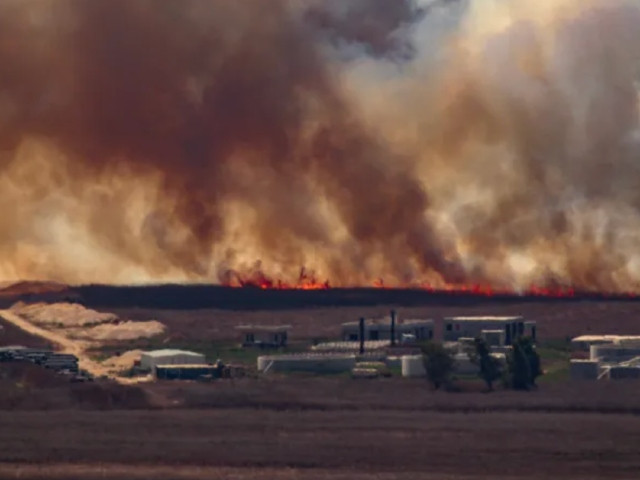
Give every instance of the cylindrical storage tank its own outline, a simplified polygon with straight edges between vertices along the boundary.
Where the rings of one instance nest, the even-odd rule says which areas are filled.
[[[407,355],[402,357],[402,376],[410,378],[422,377],[426,377],[426,372],[424,366],[423,355]]]
[[[597,361],[589,360],[581,360],[575,359],[570,361],[570,378],[573,380],[597,380],[599,372],[599,364]]]

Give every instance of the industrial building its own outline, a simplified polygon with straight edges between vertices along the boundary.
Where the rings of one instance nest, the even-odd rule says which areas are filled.
[[[640,336],[616,335],[584,335],[573,338],[571,341],[571,347],[573,352],[590,352],[592,346],[603,345],[640,345]]]
[[[515,339],[521,336],[530,336],[535,342],[536,338],[536,323],[529,321],[525,322],[522,316],[460,316],[456,317],[448,317],[444,318],[443,341],[457,341],[462,338],[484,338],[488,340],[493,344],[500,342],[504,345],[511,345]],[[500,334],[496,331],[503,332]]]
[[[380,319],[373,319],[365,320],[364,331],[365,340],[372,341],[391,340],[393,334],[397,341],[402,342],[403,339],[413,341],[421,341],[433,339],[434,333],[434,324],[433,320],[427,319],[410,319],[400,320],[396,323],[394,323],[391,316]],[[352,342],[359,341],[359,322],[350,322],[342,324],[342,337],[343,341]]]
[[[288,342],[288,333],[291,329],[290,325],[271,326],[267,325],[243,325],[235,327],[241,334],[241,343],[243,347],[276,348],[286,347]]]
[[[29,348],[22,346],[6,346],[0,348],[0,361],[29,362],[60,373],[79,374],[78,358],[72,354],[57,353],[50,350],[33,348]]]
[[[570,362],[570,376],[572,380],[587,380],[608,379],[612,380],[625,379],[640,379],[640,336],[608,335],[586,335],[572,339],[571,344],[574,356],[585,355],[588,350],[588,359],[573,358]]]
[[[143,370],[152,370],[159,365],[182,365],[205,364],[205,356],[199,353],[173,349],[163,349],[154,351],[142,352],[140,360],[140,368]]]

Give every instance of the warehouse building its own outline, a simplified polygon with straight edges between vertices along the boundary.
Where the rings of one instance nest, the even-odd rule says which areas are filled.
[[[182,365],[205,364],[205,356],[199,353],[173,349],[162,349],[160,350],[150,351],[142,353],[140,361],[140,368],[143,370],[152,370],[159,365]]]
[[[443,341],[457,341],[461,338],[491,338],[491,343],[498,341],[503,342],[504,345],[511,345],[515,339],[521,336],[530,336],[535,342],[536,338],[536,323],[531,321],[525,322],[522,316],[460,316],[456,317],[445,317],[444,324]],[[497,330],[503,331],[503,335],[498,335]]]

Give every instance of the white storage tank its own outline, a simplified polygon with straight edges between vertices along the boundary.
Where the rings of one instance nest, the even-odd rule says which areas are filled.
[[[570,364],[570,376],[571,380],[597,380],[599,373],[599,362],[592,360],[571,359]]]
[[[402,357],[401,363],[402,365],[402,376],[410,378],[425,377],[426,373],[424,366],[423,355],[406,355]]]

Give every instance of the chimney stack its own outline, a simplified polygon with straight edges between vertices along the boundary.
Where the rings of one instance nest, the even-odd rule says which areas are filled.
[[[395,346],[396,342],[395,334],[396,318],[396,314],[395,310],[391,310],[390,314],[391,320],[390,329],[390,333],[391,347]]]
[[[360,344],[359,349],[359,353],[362,354],[364,353],[365,331],[365,320],[364,318],[360,318],[359,323],[359,340]]]

